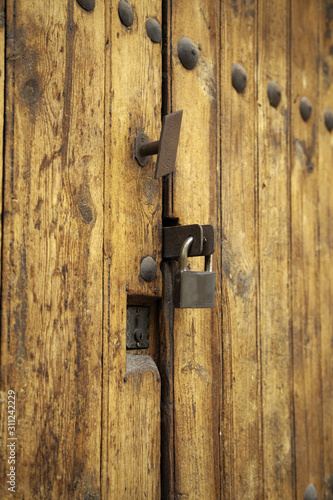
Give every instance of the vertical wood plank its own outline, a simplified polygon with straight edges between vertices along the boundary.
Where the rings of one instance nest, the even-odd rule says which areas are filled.
[[[6,135],[4,201],[1,355],[2,366],[1,381],[4,398],[9,388],[16,392],[16,496],[23,498],[97,498],[100,494],[102,281],[104,129],[104,8],[100,2],[89,15],[73,0],[55,5],[38,0],[27,2],[7,1],[7,31]],[[5,428],[3,438],[7,438]]]
[[[262,498],[262,454],[260,424],[260,338],[257,325],[258,295],[258,252],[257,203],[256,114],[257,110],[256,93],[256,18],[255,5],[252,0],[241,1],[236,0],[232,2],[222,2],[221,43],[221,97],[222,221],[222,276],[223,380],[223,409],[221,426],[223,447],[222,479],[223,483],[223,498]],[[231,72],[233,64],[241,64],[247,72],[247,86],[243,93],[238,94],[231,84]]]
[[[258,190],[259,212],[259,234],[260,308],[259,319],[261,354],[262,424],[263,454],[263,493],[265,498],[294,498],[293,471],[292,361],[290,296],[290,174],[289,131],[288,122],[290,118],[289,83],[289,39],[290,1],[258,0],[258,103],[257,107],[258,125]],[[281,90],[281,101],[277,108],[270,105],[267,94],[267,85],[273,81],[277,83]]]
[[[183,109],[183,120],[177,159],[177,169],[173,179],[173,215],[179,218],[179,224],[212,224],[219,228],[220,203],[219,198],[220,171],[219,164],[219,116],[218,112],[219,98],[218,48],[219,44],[219,2],[197,0],[190,2],[171,2],[169,33],[171,45],[170,64],[171,75],[170,106],[173,111]],[[175,498],[218,498],[220,494],[219,431],[221,385],[221,370],[220,366],[221,346],[219,255],[219,244],[214,256],[214,269],[217,273],[216,310],[199,309],[175,310],[174,317],[173,357],[174,363],[174,413],[173,428],[175,443],[174,466],[174,489],[173,494]],[[177,48],[179,40],[185,36],[192,40],[198,49],[199,57],[197,67],[192,70],[185,69],[179,60]],[[203,269],[203,259],[191,259],[191,270]]]
[[[319,50],[319,23],[320,7],[316,2],[293,0],[292,4],[291,87],[292,114],[291,119],[291,161],[292,175],[291,179],[292,239],[292,265],[293,357],[295,412],[295,430],[297,497],[302,499],[307,485],[313,484],[317,491],[318,497],[322,499],[322,480],[324,473],[323,420],[323,391],[321,373],[321,359],[320,288],[319,273],[321,221],[319,217],[319,169],[318,159],[319,87],[318,62]],[[299,110],[300,99],[303,95],[312,102],[312,115],[306,123],[302,120]]]
[[[3,196],[3,160],[4,146],[3,141],[4,133],[4,125],[5,103],[4,98],[5,76],[5,0],[1,0],[0,5],[0,201],[1,199],[0,206],[0,261],[1,263],[2,240],[2,214],[3,202],[2,204]],[[0,266],[0,284],[1,282],[1,264]]]
[[[320,37],[320,48],[318,65],[320,90],[319,101],[318,145],[319,157],[319,207],[320,229],[320,306],[321,340],[322,399],[323,411],[323,439],[324,455],[323,499],[333,499],[333,353],[333,258],[333,243],[332,230],[333,208],[333,133],[327,130],[324,119],[324,111],[328,108],[333,111],[333,0],[322,0],[321,4],[319,33]]]
[[[154,306],[157,298],[161,296],[161,264],[162,186],[161,179],[155,179],[156,156],[151,159],[144,168],[140,167],[134,158],[134,139],[139,132],[143,132],[152,140],[158,140],[161,129],[161,91],[162,83],[161,60],[161,44],[152,42],[147,34],[145,24],[151,16],[161,22],[161,1],[148,0],[144,2],[131,1],[134,14],[134,22],[128,29],[121,23],[118,13],[118,2],[106,2],[106,102],[105,129],[106,137],[105,160],[104,265],[103,389],[102,498],[160,498],[160,384],[156,367],[143,370],[134,367],[135,377],[126,371],[126,308],[129,299],[134,306],[138,303]],[[140,277],[140,262],[147,255],[151,256],[157,264],[157,279],[148,284]],[[136,364],[141,362],[140,356],[136,356]]]

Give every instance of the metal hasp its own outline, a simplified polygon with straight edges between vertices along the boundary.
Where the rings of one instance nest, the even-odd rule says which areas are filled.
[[[204,225],[194,224],[192,225],[163,227],[163,237],[162,254],[163,260],[178,260],[183,243],[189,236],[193,236],[193,241],[189,249],[188,257],[203,256],[208,256],[214,253],[215,249],[215,243],[216,239],[214,226],[210,225]]]
[[[149,160],[149,156],[158,154],[155,178],[166,176],[174,171],[179,139],[183,111],[181,110],[164,116],[163,119],[161,136],[159,141],[149,142],[149,138],[142,132],[136,136],[134,146],[134,155],[140,166],[144,166]]]
[[[126,341],[126,345],[127,349],[149,349],[149,320],[150,308],[142,306],[127,306],[127,318]]]
[[[171,226],[163,228],[163,244],[162,248],[163,260],[178,260],[178,269],[175,274],[174,279],[174,306],[177,308],[213,308],[215,304],[215,274],[212,270],[212,255],[215,250],[215,244],[216,238],[214,225],[205,225],[193,224],[185,226]],[[205,271],[199,272],[192,272],[187,269],[187,261],[188,257],[197,257],[200,256],[205,256]]]
[[[215,304],[215,274],[212,270],[212,255],[206,256],[205,259],[205,271],[201,272],[193,272],[188,270],[187,265],[187,260],[190,248],[194,241],[193,236],[189,236],[183,243],[181,249],[179,257],[179,269],[175,272],[174,287],[174,306],[177,308],[213,308]]]

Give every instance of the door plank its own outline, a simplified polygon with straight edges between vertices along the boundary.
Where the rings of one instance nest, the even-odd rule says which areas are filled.
[[[333,0],[323,0],[321,4],[319,33],[320,37],[319,79],[320,85],[318,135],[319,144],[318,148],[319,154],[319,207],[320,229],[320,312],[321,334],[321,352],[323,423],[324,470],[323,485],[323,499],[332,499],[333,491],[333,363],[333,265],[333,246],[332,229],[333,207],[333,134],[327,130],[324,120],[324,110],[328,108],[333,110],[333,57],[332,50],[333,28]]]
[[[161,1],[148,0],[144,2],[131,2],[134,13],[134,22],[128,29],[121,23],[118,13],[118,2],[107,2],[106,35],[106,59],[105,132],[106,136],[105,157],[104,268],[103,386],[102,498],[160,498],[160,383],[157,369],[150,364],[143,370],[138,367],[128,373],[126,367],[126,309],[129,302],[133,305],[149,304],[154,311],[157,298],[161,296],[161,264],[162,180],[153,178],[157,157],[152,158],[144,168],[140,167],[134,158],[134,137],[142,131],[152,140],[158,140],[161,129],[161,44],[152,42],[148,37],[145,26],[147,19],[154,17],[161,23]],[[147,284],[140,276],[140,262],[147,255],[153,257],[157,265],[157,279]],[[158,336],[156,327],[151,335]],[[149,340],[156,346],[156,338]],[[147,350],[141,356],[147,359]]]
[[[171,105],[173,110],[184,109],[184,114],[174,183],[173,214],[180,218],[180,224],[197,223],[211,223],[218,227],[219,205],[218,131],[218,55],[215,43],[219,36],[219,12],[217,3],[195,1],[184,5],[173,1],[171,24],[172,63]],[[186,495],[190,498],[217,497],[219,493],[219,412],[221,383],[220,360],[220,329],[218,320],[220,295],[218,291],[215,311],[205,310],[175,310],[174,323],[174,422],[175,444],[175,498]],[[198,66],[192,71],[185,69],[180,62],[177,52],[178,41],[184,36],[189,37],[199,49]],[[191,259],[191,269],[203,269],[203,259]],[[214,254],[214,270],[218,269],[219,249]],[[217,288],[221,287],[218,273]]]
[[[322,330],[320,322],[320,291],[319,272],[321,221],[319,217],[319,208],[318,127],[320,112],[318,99],[319,95],[318,57],[319,51],[319,17],[320,11],[316,2],[296,0],[292,2],[291,20],[292,24],[291,63],[291,101],[292,105],[291,126],[291,165],[292,171],[291,184],[292,234],[292,282],[294,401],[295,409],[295,437],[297,498],[303,498],[306,487],[311,483],[315,486],[319,498],[322,498],[322,480],[324,472],[323,423],[323,397],[321,371],[321,340]],[[302,120],[299,110],[300,97],[307,96],[312,104],[312,115],[306,123]]]
[[[262,418],[263,459],[263,493],[265,498],[294,498],[293,462],[292,364],[291,323],[291,299],[289,282],[290,274],[290,168],[289,135],[290,104],[289,83],[290,48],[289,41],[290,24],[288,0],[279,1],[278,6],[275,0],[259,0],[258,7],[258,56],[258,103],[257,107],[258,125],[258,179],[260,290],[259,316],[261,364]],[[281,101],[277,108],[270,105],[267,94],[267,86],[272,81],[278,83],[281,89]]]
[[[257,322],[258,298],[258,242],[257,187],[256,90],[257,86],[256,63],[256,14],[252,0],[222,2],[221,43],[221,166],[222,231],[222,279],[223,379],[223,409],[221,426],[223,447],[222,481],[224,498],[262,498],[262,452],[260,424],[260,340]],[[231,84],[231,69],[235,63],[241,64],[247,71],[247,86],[243,93],[238,94]]]
[[[218,108],[218,67],[219,5],[214,2],[196,0],[191,2],[171,2],[168,32],[170,39],[170,63],[171,77],[169,98],[170,110],[184,110],[177,160],[177,168],[173,178],[173,215],[179,218],[179,224],[214,224],[218,229],[220,208],[219,197]],[[217,301],[215,310],[174,310],[173,356],[174,366],[173,404],[174,462],[172,495],[164,498],[219,498],[220,477],[219,464],[219,421],[221,390],[220,347],[221,331],[218,319],[220,308],[220,280],[217,272]],[[192,71],[184,68],[178,57],[177,47],[180,39],[185,36],[190,38],[198,48],[199,56],[197,67]],[[203,259],[191,259],[191,270],[203,269]],[[214,271],[219,269],[219,248],[214,255]]]
[[[4,394],[11,388],[16,394],[16,493],[19,498],[67,498],[100,497],[100,454],[102,290],[102,266],[104,137],[103,132],[104,106],[104,8],[99,2],[89,15],[73,0],[55,5],[40,0],[26,1],[7,1],[6,130],[4,201],[1,354],[1,381]]]

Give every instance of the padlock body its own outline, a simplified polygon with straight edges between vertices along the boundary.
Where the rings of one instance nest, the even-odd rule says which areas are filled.
[[[186,271],[177,271],[175,275],[174,294],[174,306],[178,308],[213,308],[215,304],[215,272],[193,272],[185,270]]]

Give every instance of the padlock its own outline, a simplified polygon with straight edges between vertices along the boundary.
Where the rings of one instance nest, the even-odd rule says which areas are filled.
[[[195,272],[188,270],[187,265],[188,253],[194,238],[191,236],[186,239],[181,248],[179,259],[179,267],[175,274],[174,285],[174,306],[177,308],[213,308],[215,304],[215,274],[212,270],[212,255],[207,256],[205,259],[205,271],[199,272]]]

